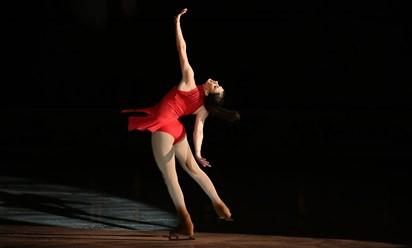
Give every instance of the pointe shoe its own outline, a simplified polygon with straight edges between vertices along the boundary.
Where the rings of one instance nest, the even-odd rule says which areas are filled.
[[[169,240],[194,240],[194,228],[192,222],[189,220],[183,220],[183,222],[177,227],[169,232]]]
[[[231,214],[229,208],[224,204],[217,204],[213,206],[218,216],[219,220],[229,221],[233,221],[233,218],[231,218]]]
[[[189,234],[181,233],[177,231],[173,230],[175,231],[170,231],[169,234],[169,240],[194,240],[195,238],[194,239],[194,234]]]

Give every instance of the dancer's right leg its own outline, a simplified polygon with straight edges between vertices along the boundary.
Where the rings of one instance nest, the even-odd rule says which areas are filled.
[[[184,199],[183,193],[179,184],[176,170],[175,161],[175,153],[173,147],[174,138],[170,134],[160,131],[152,133],[152,149],[154,157],[158,167],[160,170],[167,187],[170,196],[176,208],[178,215],[180,219],[180,223],[178,227],[178,232],[188,235],[193,236],[194,228],[189,214],[186,207]]]
[[[174,145],[175,154],[178,160],[182,167],[200,186],[210,199],[219,218],[227,220],[231,220],[231,213],[229,209],[219,196],[212,182],[206,173],[200,168],[195,159],[192,152],[189,144],[186,137],[181,141]]]

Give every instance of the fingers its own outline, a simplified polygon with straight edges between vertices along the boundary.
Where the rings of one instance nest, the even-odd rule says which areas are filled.
[[[196,155],[195,157],[198,163],[204,167],[211,167],[210,163],[206,159],[199,155]]]
[[[199,158],[199,161],[203,167],[211,167],[210,162],[209,164],[209,160],[208,162],[205,158]]]
[[[179,13],[184,14],[187,12],[187,8],[185,8]]]
[[[179,17],[187,12],[187,8],[183,8],[185,9],[182,9],[178,15],[178,17]]]

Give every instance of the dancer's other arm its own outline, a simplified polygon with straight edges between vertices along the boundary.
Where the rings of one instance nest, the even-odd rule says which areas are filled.
[[[208,115],[207,109],[203,108],[196,114],[195,126],[194,124],[194,126],[193,139],[195,151],[195,157],[196,159],[202,166],[207,167],[211,167],[210,163],[204,158],[202,157],[201,153],[201,149],[203,138],[203,131],[204,123]]]
[[[183,35],[180,23],[180,20],[181,16],[187,12],[187,8],[186,8],[182,10],[181,10],[179,14],[175,17],[175,23],[176,45],[179,58],[180,68],[181,68],[182,78],[179,84],[179,89],[184,90],[189,90],[195,88],[194,72],[188,60],[188,58],[186,50],[186,43],[184,38]]]

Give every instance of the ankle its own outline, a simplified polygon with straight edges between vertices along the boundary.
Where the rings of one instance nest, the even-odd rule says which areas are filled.
[[[216,212],[219,217],[229,218],[231,217],[231,213],[228,207],[222,202],[220,203],[218,203],[214,204],[214,208]]]
[[[190,218],[190,215],[186,208],[176,208],[177,214],[177,216],[181,219],[183,219]]]
[[[218,200],[218,201],[211,202],[213,203],[213,206],[218,207],[222,207],[226,206],[224,202],[222,200]]]

